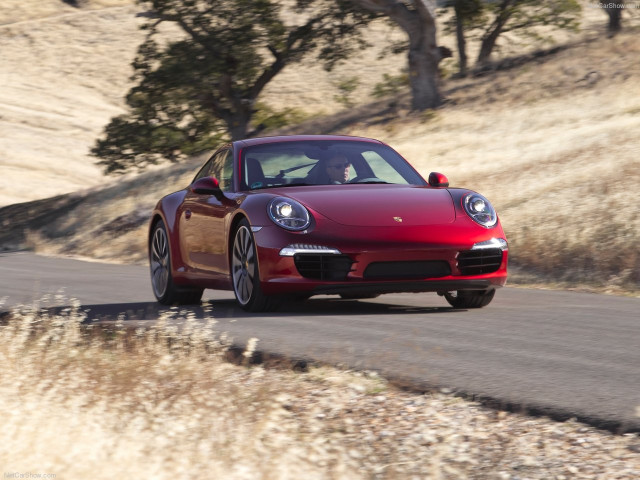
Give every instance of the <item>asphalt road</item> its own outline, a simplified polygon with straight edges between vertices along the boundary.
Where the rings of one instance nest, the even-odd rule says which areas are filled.
[[[249,338],[258,337],[258,349],[267,353],[379,371],[389,378],[402,380],[418,387],[446,387],[456,392],[513,409],[560,418],[574,417],[597,426],[617,431],[640,431],[640,299],[583,293],[506,287],[498,291],[492,304],[483,309],[466,311],[449,308],[444,299],[433,294],[389,294],[370,301],[347,301],[334,297],[315,297],[306,302],[288,305],[276,313],[250,315],[236,307],[231,293],[206,291],[205,295],[221,332],[228,332],[238,345],[244,345]],[[0,309],[6,310],[17,303],[30,303],[48,294],[51,298],[46,305],[66,305],[71,297],[79,299],[91,320],[113,321],[122,312],[127,323],[152,322],[162,310],[153,300],[146,267],[105,264],[38,256],[27,253],[0,254],[0,298],[7,297]],[[192,309],[199,318],[205,315],[202,306]]]

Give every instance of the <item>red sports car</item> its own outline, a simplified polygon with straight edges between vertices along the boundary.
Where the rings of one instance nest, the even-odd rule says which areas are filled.
[[[317,294],[337,294],[345,298],[370,298],[389,292],[438,292],[455,308],[481,308],[490,303],[497,288],[506,284],[508,243],[493,206],[482,195],[466,189],[449,188],[446,176],[433,172],[427,181],[393,149],[378,140],[341,136],[286,136],[243,140],[220,147],[202,167],[189,187],[160,199],[150,221],[149,252],[152,288],[161,304],[199,303],[205,288],[233,290],[240,307],[251,312],[274,309],[285,299],[304,299]]]

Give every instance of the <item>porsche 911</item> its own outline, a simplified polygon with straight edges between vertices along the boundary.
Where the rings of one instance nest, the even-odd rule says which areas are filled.
[[[399,154],[381,141],[360,137],[311,135],[256,138],[226,144],[213,153],[186,188],[161,198],[151,216],[148,245],[152,289],[158,301],[166,305],[200,303],[204,289],[232,290],[241,308],[253,312],[273,310],[286,301],[303,300],[315,295],[338,295],[347,299],[372,298],[389,292],[433,292],[443,296],[453,308],[479,308],[490,304],[497,289],[506,283],[508,244],[495,209],[483,195],[465,188],[451,188],[445,175],[433,171],[426,180]]]

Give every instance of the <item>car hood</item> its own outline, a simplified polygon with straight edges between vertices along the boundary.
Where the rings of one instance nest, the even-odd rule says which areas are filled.
[[[430,225],[452,223],[455,219],[455,209],[452,198],[446,189],[436,189],[427,187],[375,184],[347,185],[292,189],[282,193],[298,201],[331,220],[340,224],[352,226],[401,226]]]

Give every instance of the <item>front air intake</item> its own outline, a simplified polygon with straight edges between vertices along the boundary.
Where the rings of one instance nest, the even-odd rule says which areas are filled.
[[[462,275],[475,275],[492,273],[498,270],[502,262],[503,251],[499,248],[488,248],[486,249],[481,249],[465,251],[460,252],[457,258],[458,268]]]
[[[364,278],[373,280],[378,279],[395,279],[402,280],[406,279],[437,278],[447,276],[451,274],[451,269],[448,262],[444,261],[397,261],[393,262],[374,262],[368,265],[364,273]]]
[[[299,253],[294,255],[294,262],[297,269],[301,276],[311,279],[329,281],[340,281],[345,280],[351,268],[353,261],[346,255],[324,254]]]

